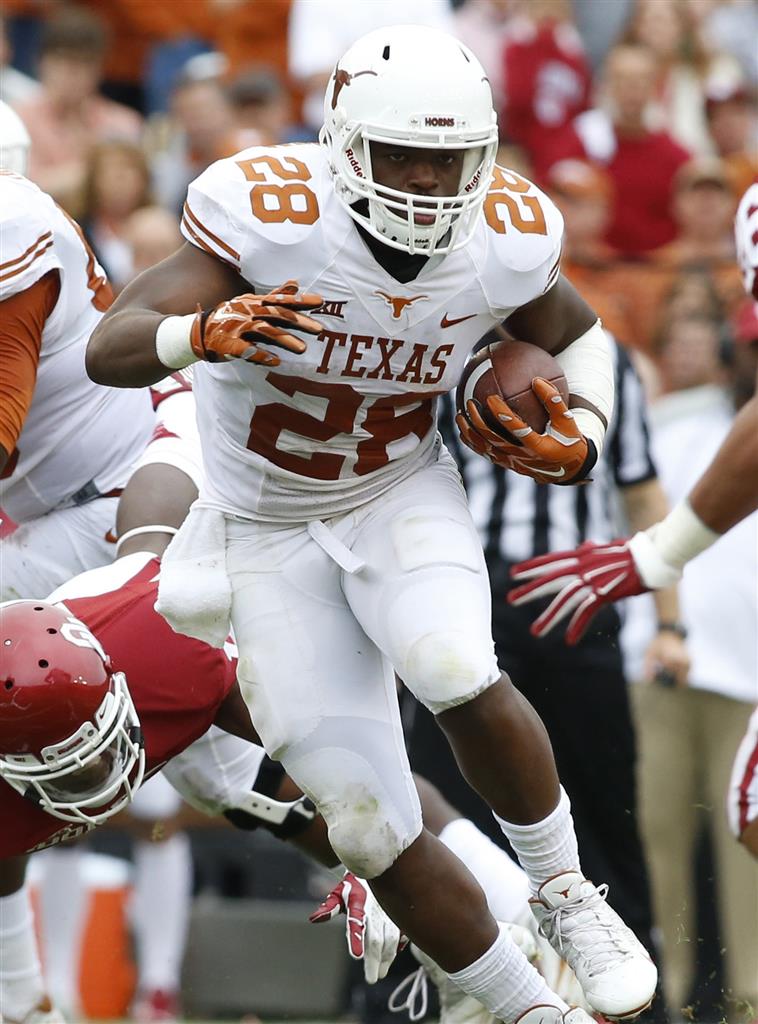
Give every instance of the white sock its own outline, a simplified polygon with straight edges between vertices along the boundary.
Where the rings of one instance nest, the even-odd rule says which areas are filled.
[[[490,911],[496,920],[504,922],[517,922],[521,920],[530,894],[529,881],[524,871],[500,848],[468,819],[459,818],[444,826],[438,837],[470,870],[484,891]]]
[[[581,871],[576,837],[570,810],[570,801],[563,787],[557,807],[542,821],[527,825],[518,825],[507,822],[495,816],[503,832],[511,844],[529,880],[532,893],[536,894],[541,885],[547,880],[566,871]]]
[[[23,885],[17,892],[0,898],[0,1020],[3,1016],[20,1021],[38,1004],[45,991],[35,935],[33,915],[27,886]]]
[[[50,849],[40,854],[44,868],[40,889],[40,916],[43,956],[48,992],[52,1000],[69,1017],[76,1019],[79,1012],[79,969],[82,939],[89,905],[89,896],[83,876],[84,850],[79,847]]]
[[[514,943],[507,931],[501,931],[494,944],[475,962],[462,970],[449,974],[450,980],[479,1001],[495,1016],[508,1024],[532,1007],[541,1004],[558,1007],[563,1011],[570,1009],[565,1002],[548,988],[544,980]]]
[[[188,925],[192,883],[192,864],[189,840],[185,834],[177,834],[163,842],[135,842],[135,872],[132,909],[132,919],[135,932],[140,991],[158,989],[175,993],[180,987],[180,976]]]

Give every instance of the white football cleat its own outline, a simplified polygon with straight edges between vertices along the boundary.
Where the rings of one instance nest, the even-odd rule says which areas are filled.
[[[657,970],[649,955],[634,934],[606,902],[607,885],[597,887],[576,871],[567,871],[546,881],[530,904],[542,932],[555,950],[572,968],[591,1007],[606,1016],[620,1020],[631,1019],[648,1007],[654,998],[657,982]]]
[[[516,1024],[595,1024],[595,1020],[582,1009],[577,1007],[564,1011],[557,1007],[548,1005],[538,1005],[531,1008],[517,1018]]]
[[[531,931],[537,946],[537,958],[530,958],[552,992],[561,998],[572,1007],[577,1007],[591,1012],[592,1008],[584,997],[584,993],[572,969],[559,955],[540,931],[540,927],[528,904],[516,923]]]
[[[439,1024],[497,1024],[498,1019],[477,1000],[454,983],[440,967],[416,946],[412,944],[411,953],[421,965],[417,971],[407,977],[393,992],[389,1001],[389,1009],[393,1012],[407,1011],[412,1022],[418,1020],[426,1015],[428,1000],[426,987],[427,979],[435,985],[438,991],[440,1010]],[[499,923],[501,931],[507,929],[516,944],[531,962],[539,955],[537,944],[530,930],[515,924]],[[583,1020],[568,1024],[587,1024]]]
[[[47,996],[43,996],[35,1007],[33,1007],[21,1020],[16,1020],[7,1016],[0,1017],[0,1024],[66,1024],[65,1016],[53,1005]]]

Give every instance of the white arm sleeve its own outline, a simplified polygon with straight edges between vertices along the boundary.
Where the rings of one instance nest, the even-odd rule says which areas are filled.
[[[594,442],[599,458],[603,448],[605,434],[613,412],[615,386],[612,353],[609,339],[598,320],[587,332],[575,340],[556,357],[567,379],[570,394],[584,399],[593,405],[605,418],[605,422],[595,413],[589,409],[577,408],[573,410],[576,422],[583,434]]]

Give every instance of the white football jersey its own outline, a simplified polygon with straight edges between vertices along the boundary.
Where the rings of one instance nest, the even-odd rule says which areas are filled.
[[[15,521],[21,522],[125,484],[130,467],[150,438],[154,417],[148,391],[107,388],[93,383],[86,374],[84,359],[88,339],[111,300],[109,283],[78,227],[43,191],[22,176],[0,173],[0,302],[25,291],[53,269],[60,274],[59,298],[43,329],[39,364],[32,402],[17,444],[0,485],[0,504]]]
[[[271,370],[237,360],[196,366],[195,390],[206,475],[202,501],[227,513],[269,521],[300,521],[340,514],[373,498],[436,456],[436,397],[457,385],[465,362],[478,339],[517,308],[545,293],[559,277],[562,216],[545,194],[516,174],[497,167],[475,234],[465,247],[442,258],[432,258],[418,277],[402,285],[379,265],[334,193],[324,150],[315,144],[252,148],[212,165],[190,186],[181,227],[187,240],[230,264],[261,294],[294,279],[301,291],[323,295],[323,305],[312,314],[325,326],[319,337],[309,337],[303,356],[277,350],[282,365]]]

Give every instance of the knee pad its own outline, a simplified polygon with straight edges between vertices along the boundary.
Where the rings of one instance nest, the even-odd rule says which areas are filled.
[[[470,633],[446,630],[428,633],[416,640],[408,652],[403,672],[403,681],[420,702],[424,704],[434,715],[471,700],[498,680],[500,673],[492,647],[473,646]]]
[[[405,755],[385,728],[364,720],[336,719],[325,722],[311,737],[287,751],[282,760],[287,772],[316,805],[327,823],[331,846],[345,867],[359,876],[369,879],[381,875],[420,834],[422,826],[420,803]]]

